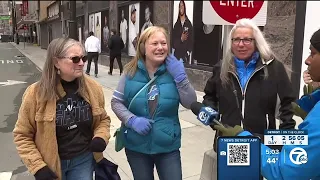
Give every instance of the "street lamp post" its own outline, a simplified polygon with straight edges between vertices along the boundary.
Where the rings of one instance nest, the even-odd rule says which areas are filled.
[[[15,42],[15,38],[13,37],[15,37],[16,29],[16,8],[15,10],[16,6],[15,0],[12,0],[11,4],[12,6],[11,11],[12,9],[12,38],[13,42]]]
[[[77,40],[78,40],[77,31],[77,27],[76,12],[76,1],[70,1],[70,9],[71,13],[70,20],[70,30],[69,37],[74,39]]]

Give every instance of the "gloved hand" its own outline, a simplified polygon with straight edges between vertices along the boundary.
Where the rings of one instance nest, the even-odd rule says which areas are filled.
[[[305,102],[307,100],[305,96],[309,95],[310,94],[314,91],[315,91],[315,90],[311,84],[306,84],[308,85],[304,85],[303,90],[304,93],[302,97],[300,97],[304,99],[301,101],[298,100],[297,102],[292,102],[291,104],[293,108],[294,113],[295,115],[300,117],[304,120],[308,113],[304,110],[305,108],[304,109],[300,107],[301,106],[296,103],[298,102],[300,104],[305,104],[301,102]],[[313,105],[310,106],[313,107]]]
[[[219,130],[221,134],[221,136],[236,136],[240,133],[244,131],[242,127],[238,125],[237,125],[233,127],[231,127],[227,125],[217,124],[213,124],[215,125],[211,125],[212,128],[216,130]]]
[[[99,137],[96,137],[92,139],[90,144],[90,148],[91,152],[103,152],[105,149],[107,144],[105,143],[107,142],[103,141],[105,140]]]
[[[47,166],[44,167],[36,172],[35,176],[34,174],[36,180],[54,180],[58,178],[54,172]]]
[[[293,111],[295,115],[300,117],[304,120],[308,113],[303,110],[297,103],[293,102],[292,101],[291,105],[292,103]]]
[[[183,63],[183,61],[182,59],[178,60],[177,59],[174,55],[170,54],[167,58],[165,62],[166,62],[166,66],[167,70],[173,77],[176,83],[182,82],[187,77]]]
[[[128,127],[132,129],[138,133],[138,134],[143,135],[147,135],[152,127],[151,123],[155,122],[146,118],[142,117],[141,117],[134,116],[130,118],[126,124],[127,126]]]
[[[301,97],[301,98],[297,100],[297,105],[307,113],[309,113],[314,106],[319,100],[320,102],[320,90],[316,90],[310,94],[305,95]]]

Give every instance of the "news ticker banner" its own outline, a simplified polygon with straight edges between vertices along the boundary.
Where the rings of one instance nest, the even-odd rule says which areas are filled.
[[[218,180],[232,179],[235,180],[242,179],[255,180],[260,178],[261,174],[260,169],[261,161],[265,161],[267,163],[277,163],[279,160],[279,155],[282,151],[278,149],[267,149],[266,152],[261,152],[261,141],[259,137],[249,136],[237,136],[235,137],[218,137],[217,160]],[[301,130],[265,130],[264,139],[264,144],[269,146],[276,145],[292,146],[293,148],[288,152],[283,153],[285,159],[287,156],[288,161],[284,163],[290,163],[294,164],[299,165],[307,163],[307,152],[303,148],[304,145],[308,145],[308,135],[307,131]],[[264,159],[261,159],[261,154],[264,154]]]

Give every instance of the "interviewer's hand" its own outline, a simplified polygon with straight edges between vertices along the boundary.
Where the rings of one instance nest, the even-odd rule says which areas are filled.
[[[304,120],[307,115],[307,113],[295,102],[290,103],[292,104],[293,110],[295,115],[300,117]]]
[[[219,125],[215,124],[216,125],[211,125],[212,128],[216,130],[219,130],[221,132],[221,136],[236,136],[240,133],[243,132],[243,128],[241,126],[237,125],[233,127],[231,127],[227,125],[221,125],[223,124]]]

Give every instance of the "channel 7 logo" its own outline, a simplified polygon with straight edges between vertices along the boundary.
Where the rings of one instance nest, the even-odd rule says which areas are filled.
[[[300,147],[297,147],[295,148],[290,151],[289,158],[292,163],[296,165],[299,165],[307,163],[308,159],[307,157],[307,153],[304,149]]]

